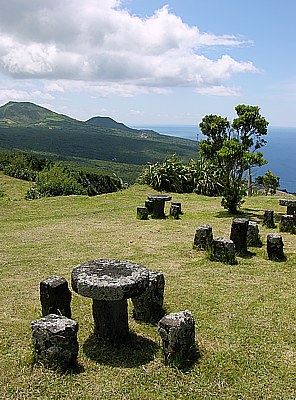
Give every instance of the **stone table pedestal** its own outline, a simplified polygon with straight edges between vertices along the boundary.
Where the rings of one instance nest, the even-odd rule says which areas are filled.
[[[93,298],[93,314],[95,325],[95,332],[97,336],[110,342],[114,345],[118,345],[126,341],[129,336],[127,305],[127,299],[141,294],[148,288],[149,282],[149,271],[144,267],[129,261],[113,260],[105,260],[101,259],[80,264],[72,270],[72,286],[74,291],[83,296]]]

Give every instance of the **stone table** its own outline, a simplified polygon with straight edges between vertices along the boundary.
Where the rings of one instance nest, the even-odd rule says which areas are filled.
[[[287,208],[287,210],[286,214],[288,215],[292,215],[296,214],[296,199],[280,199],[279,201],[279,205],[288,207]]]
[[[165,203],[166,201],[170,201],[172,198],[172,196],[168,194],[151,194],[153,195],[148,195],[148,200],[154,201],[153,202],[153,210],[152,217],[155,218],[165,218],[165,211],[164,213]]]
[[[75,292],[83,296],[93,298],[93,314],[95,325],[95,332],[97,336],[109,341],[114,345],[119,345],[128,339],[129,335],[127,304],[127,299],[141,294],[148,288],[149,282],[149,271],[143,266],[127,261],[103,259],[82,263],[72,270],[72,287]]]

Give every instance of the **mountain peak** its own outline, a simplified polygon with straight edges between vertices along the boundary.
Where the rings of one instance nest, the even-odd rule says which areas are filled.
[[[30,102],[20,102],[10,101],[4,105],[0,107],[0,124],[8,126],[30,126],[41,125],[53,125],[53,124],[65,121],[75,121],[68,117],[61,114],[56,113],[48,109]]]

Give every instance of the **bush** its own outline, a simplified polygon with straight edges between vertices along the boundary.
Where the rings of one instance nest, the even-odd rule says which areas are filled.
[[[42,197],[63,196],[71,195],[76,194],[86,194],[86,190],[76,179],[72,172],[65,168],[57,164],[55,164],[48,169],[40,172],[37,174],[36,181],[27,193],[26,198],[30,200]]]
[[[4,153],[0,153],[0,168],[6,175],[20,179],[28,181],[34,181],[36,178],[38,172],[53,164],[46,159],[39,159],[31,155],[24,153],[10,153],[12,154]]]
[[[180,193],[188,193],[192,192],[195,186],[196,165],[192,160],[187,165],[182,163],[181,159],[175,155],[173,155],[162,163],[158,162],[154,164],[148,164],[139,178],[139,183],[143,184],[147,184],[156,190],[161,191],[166,191]]]

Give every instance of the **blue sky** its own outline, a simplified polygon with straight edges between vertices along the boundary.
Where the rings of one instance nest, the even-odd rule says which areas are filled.
[[[202,0],[121,0],[9,0],[0,0],[0,106],[9,101],[30,101],[82,120],[98,115],[111,117],[130,126],[165,125],[198,125],[203,116],[211,113],[234,118],[234,106],[243,103],[261,106],[261,112],[272,126],[296,126],[296,59],[295,50],[296,26],[295,22],[296,4],[295,0]]]

